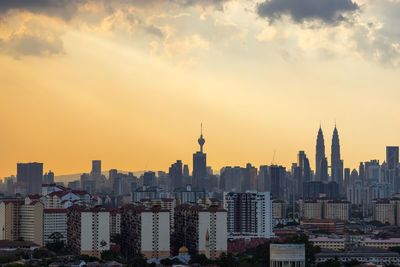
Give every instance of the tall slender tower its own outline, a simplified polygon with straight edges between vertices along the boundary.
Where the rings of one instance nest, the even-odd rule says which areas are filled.
[[[339,186],[339,189],[342,193],[343,177],[343,161],[341,160],[340,153],[340,144],[338,132],[335,123],[335,126],[332,138],[331,153],[331,171],[332,181],[333,181],[337,182]]]
[[[203,148],[205,141],[202,134],[202,125],[201,127],[201,134],[199,140],[198,138],[198,142],[200,146],[200,151],[193,154],[193,182],[194,186],[203,189],[205,188],[205,181],[207,174],[206,159],[206,155],[207,154],[203,153]]]
[[[321,164],[323,160],[325,157],[325,148],[323,132],[322,133],[321,125],[318,132],[318,133],[316,145],[316,163],[315,161],[316,166],[315,171],[316,169],[316,175],[315,177],[317,181],[318,181],[322,180],[321,169]]]

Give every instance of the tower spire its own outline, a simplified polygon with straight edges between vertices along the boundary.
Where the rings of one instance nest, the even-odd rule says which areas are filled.
[[[200,146],[200,152],[203,153],[203,146],[205,142],[205,139],[203,138],[202,131],[202,122],[201,124],[201,134],[199,140],[198,138],[198,142]]]

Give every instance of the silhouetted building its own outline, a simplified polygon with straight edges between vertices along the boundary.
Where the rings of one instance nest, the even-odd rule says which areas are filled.
[[[325,156],[325,147],[323,133],[321,128],[320,126],[318,133],[316,147],[316,163],[315,161],[316,167],[316,172],[315,177],[317,181],[327,181],[328,179],[328,171],[327,160]]]
[[[172,164],[170,168],[169,169],[169,177],[171,185],[172,185],[172,189],[173,189],[184,186],[183,185],[183,175],[182,164],[181,160],[177,160],[176,163]]]
[[[44,174],[43,179],[43,183],[46,184],[53,184],[54,182],[54,173],[50,170],[49,172]]]
[[[92,169],[91,174],[94,174],[101,175],[101,160],[92,160]]]
[[[202,131],[199,140],[198,138],[198,142],[200,146],[200,151],[193,154],[193,183],[195,187],[203,188],[205,187],[204,182],[205,179],[207,175],[206,155],[203,151],[203,146],[205,142],[205,139],[203,138]]]
[[[284,198],[284,187],[286,171],[284,167],[274,165],[269,167],[269,172],[271,184],[271,191],[270,191],[273,198],[276,199],[283,200]]]
[[[388,169],[393,169],[398,165],[399,161],[399,147],[397,146],[387,146],[386,149],[386,161]]]
[[[304,151],[299,151],[298,156],[298,161],[297,165],[299,168],[300,175],[299,180],[299,187],[301,195],[304,193],[302,191],[303,187],[303,183],[311,180],[311,171],[309,161]]]
[[[143,175],[143,185],[149,187],[157,186],[156,185],[156,177],[155,172],[149,171],[150,172],[145,172]]]
[[[23,184],[27,186],[27,194],[40,194],[41,192],[41,187],[43,179],[43,163],[17,163],[17,181],[19,184]]]
[[[340,151],[340,144],[339,137],[337,129],[335,124],[335,126],[332,138],[331,155],[331,171],[332,181],[334,181],[339,184],[339,189],[342,190],[343,186],[343,161],[341,160]]]

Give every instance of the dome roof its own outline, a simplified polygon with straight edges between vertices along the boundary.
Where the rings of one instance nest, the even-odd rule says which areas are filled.
[[[187,254],[188,253],[188,249],[184,246],[182,246],[179,250],[179,254]]]

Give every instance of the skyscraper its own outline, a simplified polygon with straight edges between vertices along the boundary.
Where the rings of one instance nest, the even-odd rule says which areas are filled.
[[[386,149],[386,161],[388,168],[389,169],[393,169],[398,165],[399,161],[399,147],[397,146],[387,146]]]
[[[200,151],[196,152],[193,156],[193,183],[195,187],[204,188],[204,180],[206,179],[207,173],[206,159],[206,155],[203,151],[203,146],[205,142],[205,139],[203,138],[202,131],[202,127],[201,129],[201,134],[199,140],[198,138],[198,142],[200,146]]]
[[[332,138],[331,153],[331,171],[332,181],[334,181],[338,183],[339,187],[339,191],[342,191],[343,179],[343,161],[341,160],[340,153],[340,144],[339,137],[337,129],[335,124],[335,126]]]
[[[96,175],[100,175],[101,173],[101,160],[92,160],[92,170],[91,174]]]
[[[35,163],[17,163],[17,182],[23,184],[27,185],[27,193],[30,194],[40,194],[41,192],[41,188],[43,177],[43,163],[39,163],[33,162]]]
[[[171,184],[173,189],[184,186],[183,185],[183,175],[182,164],[181,160],[177,160],[176,163],[172,164],[169,169],[169,174],[170,184]]]
[[[316,175],[315,177],[317,181],[326,181],[327,179],[327,161],[325,155],[325,148],[323,132],[320,126],[318,133],[316,145],[316,163],[315,161],[316,167]]]

